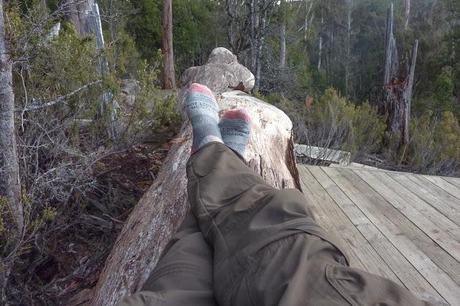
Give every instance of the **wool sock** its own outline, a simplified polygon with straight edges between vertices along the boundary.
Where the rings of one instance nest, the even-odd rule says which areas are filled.
[[[210,142],[223,142],[221,134],[218,125],[219,117],[218,113],[219,107],[211,90],[207,87],[201,84],[193,83],[190,87],[187,95],[185,106],[187,114],[191,122],[193,131],[193,135],[192,154],[200,149],[201,147]]]
[[[247,145],[249,141],[250,131],[250,124],[251,120],[249,114],[243,109],[235,109],[226,111],[222,116],[220,121],[219,126],[224,143],[233,150],[237,152],[243,158]]]

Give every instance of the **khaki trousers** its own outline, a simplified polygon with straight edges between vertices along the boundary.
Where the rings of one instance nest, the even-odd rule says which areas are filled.
[[[277,190],[268,185],[233,152],[223,144],[211,142],[190,158],[187,167],[189,199],[192,211],[170,244],[142,291],[124,299],[120,305],[126,306],[149,305],[210,305],[281,305],[285,306],[310,305],[429,305],[419,300],[407,290],[388,280],[359,270],[348,267],[348,260],[333,237],[317,225],[302,193],[297,190]]]

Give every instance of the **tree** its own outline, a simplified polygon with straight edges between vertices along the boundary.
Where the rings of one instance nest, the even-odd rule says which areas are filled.
[[[172,89],[176,87],[175,75],[174,62],[173,39],[173,27],[172,4],[172,0],[163,0],[163,37],[162,41],[164,61],[163,80],[163,89]]]
[[[4,204],[6,200],[7,208],[7,212],[13,219],[15,226],[14,232],[16,237],[20,235],[23,230],[24,225],[23,208],[21,202],[21,191],[17,150],[15,131],[14,110],[15,112],[12,73],[12,62],[8,48],[7,35],[4,20],[4,4],[2,0],[0,3],[0,63],[1,67],[0,74],[0,203]],[[3,208],[0,213],[4,213]]]
[[[287,21],[286,4],[285,0],[282,0],[280,4],[281,15],[280,36],[280,68],[282,69],[286,67],[286,25]]]
[[[244,51],[249,49],[250,53],[250,66],[251,70],[255,75],[256,82],[254,87],[254,91],[258,91],[260,87],[260,83],[262,70],[262,53],[266,36],[268,31],[271,17],[274,15],[278,1],[274,0],[226,0],[225,5],[227,16],[227,30],[228,42],[233,52],[238,56]]]
[[[398,51],[397,52],[396,40],[394,36],[394,20],[393,3],[388,10],[386,36],[385,62],[384,79],[384,107],[388,115],[388,127],[392,133],[399,133],[401,139],[400,143],[406,146],[409,142],[410,120],[411,104],[415,70],[418,47],[418,40],[415,41],[412,52],[410,65],[407,65],[405,71],[400,71]]]
[[[14,101],[12,70],[12,60],[10,56],[4,19],[4,1],[0,1],[0,6],[0,110],[0,229],[1,234],[0,239],[0,255],[4,255],[3,251],[15,253],[16,246],[18,245],[24,230],[24,220],[23,209],[21,201],[21,190],[16,140],[15,130]],[[0,257],[0,304],[6,304],[6,288],[12,266],[12,259],[7,256],[5,259]]]
[[[407,30],[409,26],[410,15],[411,11],[411,0],[404,0],[405,11],[405,15],[404,30]]]

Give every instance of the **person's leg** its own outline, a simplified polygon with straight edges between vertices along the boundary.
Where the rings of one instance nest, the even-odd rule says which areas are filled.
[[[425,305],[408,291],[388,280],[348,267],[345,257],[329,235],[316,224],[305,198],[298,190],[277,190],[268,185],[231,150],[222,143],[209,143],[189,158],[187,170],[189,182],[188,189],[190,203],[204,237],[214,250],[214,293],[218,304],[222,306],[231,305],[380,305]]]
[[[144,285],[141,291],[124,299],[119,306],[140,306],[155,305],[179,306],[183,305],[200,306],[216,306],[212,285],[212,252],[209,246],[204,240],[202,234],[197,225],[195,218],[190,212],[178,231],[165,249],[162,256],[154,270]]]

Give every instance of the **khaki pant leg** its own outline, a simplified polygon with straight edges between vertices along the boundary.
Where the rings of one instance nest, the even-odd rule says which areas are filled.
[[[220,306],[240,305],[369,305],[355,303],[335,284],[340,283],[346,287],[347,280],[339,280],[341,273],[345,275],[352,274],[369,280],[364,287],[358,287],[373,296],[363,301],[378,301],[397,300],[402,296],[409,296],[414,303],[401,305],[420,305],[419,301],[403,288],[391,285],[391,291],[382,291],[379,296],[373,293],[379,292],[381,283],[363,273],[359,273],[347,267],[347,259],[333,238],[316,224],[304,195],[296,190],[277,190],[268,185],[223,144],[213,143],[204,147],[190,158],[187,168],[189,200],[203,235],[214,250],[214,294]],[[391,282],[384,280],[385,285]]]
[[[212,253],[210,247],[204,240],[200,230],[197,225],[195,218],[190,212],[178,231],[166,248],[156,267],[143,287],[141,291],[129,297],[125,298],[119,306],[139,306],[150,305],[155,306],[159,305],[172,306],[190,305],[191,306],[216,306],[212,289]]]

